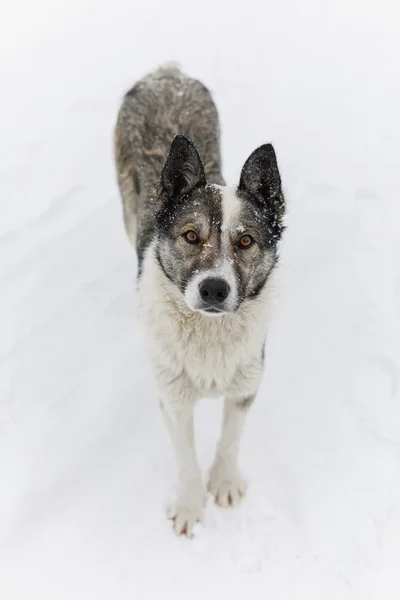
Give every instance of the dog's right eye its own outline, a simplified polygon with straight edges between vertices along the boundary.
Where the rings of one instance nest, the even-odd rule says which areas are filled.
[[[192,230],[191,230],[184,232],[183,236],[186,242],[190,244],[195,244],[199,243],[199,238],[196,232]]]

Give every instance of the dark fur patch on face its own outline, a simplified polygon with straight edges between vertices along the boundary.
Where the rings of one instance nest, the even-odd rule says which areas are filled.
[[[257,222],[259,225],[263,247],[270,249],[276,248],[282,236],[284,229],[283,221],[285,201],[282,192],[276,201],[272,205],[260,201],[247,190],[238,188],[237,196],[244,201],[244,217]]]
[[[156,215],[155,219],[158,236],[158,259],[165,273],[179,288],[183,294],[187,284],[191,277],[202,270],[211,269],[218,256],[222,218],[221,209],[221,196],[218,190],[210,185],[195,189],[189,194],[166,204]],[[194,245],[187,243],[183,237],[186,230],[193,230],[198,234],[200,242]]]
[[[270,212],[260,203],[243,190],[236,190],[236,196],[240,202],[240,210],[237,216],[237,222],[233,223],[232,242],[234,249],[234,261],[233,265],[236,271],[239,284],[239,300],[241,301],[259,296],[278,260],[277,245],[280,235],[272,235],[272,230]],[[250,248],[244,250],[238,249],[238,241],[243,234],[248,234],[253,238],[254,242]]]
[[[260,277],[258,283],[253,289],[249,297],[253,298],[257,298],[260,294],[264,288],[273,270],[278,263],[278,255],[274,254],[271,258],[271,263],[268,267],[265,272],[264,277]]]

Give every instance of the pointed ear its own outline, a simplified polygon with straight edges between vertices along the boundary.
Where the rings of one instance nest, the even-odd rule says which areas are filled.
[[[179,134],[173,138],[168,156],[163,167],[161,178],[161,187],[167,199],[169,199],[187,194],[195,188],[206,184],[204,168],[198,152],[192,141],[183,135]]]
[[[270,144],[265,144],[256,149],[250,156],[245,163],[241,173],[239,189],[246,190],[262,203],[269,203],[272,201],[274,205],[281,195],[281,180],[278,168],[276,156],[273,146]]]

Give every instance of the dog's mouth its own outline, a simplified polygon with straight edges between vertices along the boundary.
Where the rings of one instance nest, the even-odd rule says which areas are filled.
[[[202,309],[202,312],[206,314],[216,315],[225,313],[226,311],[220,309],[214,308],[208,308],[206,309]]]
[[[216,317],[226,315],[230,313],[230,311],[213,307],[209,307],[207,308],[203,307],[201,308],[197,308],[195,312],[199,312],[205,316],[210,317]]]

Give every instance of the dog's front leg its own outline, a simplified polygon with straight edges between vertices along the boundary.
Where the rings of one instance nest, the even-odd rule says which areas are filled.
[[[210,473],[208,485],[208,490],[214,495],[216,503],[223,507],[234,506],[238,504],[245,492],[245,483],[240,474],[238,466],[238,457],[240,441],[247,412],[254,399],[254,395],[244,398],[236,398],[228,396],[225,400],[224,406],[222,434],[218,445],[215,459],[212,467]]]
[[[174,446],[178,469],[178,497],[176,502],[169,510],[169,517],[174,521],[174,529],[177,535],[185,534],[191,538],[194,524],[202,520],[204,511],[206,496],[202,481],[201,472],[197,462],[195,448],[193,414],[194,400],[185,398],[171,400],[166,397],[161,400],[161,409]]]

